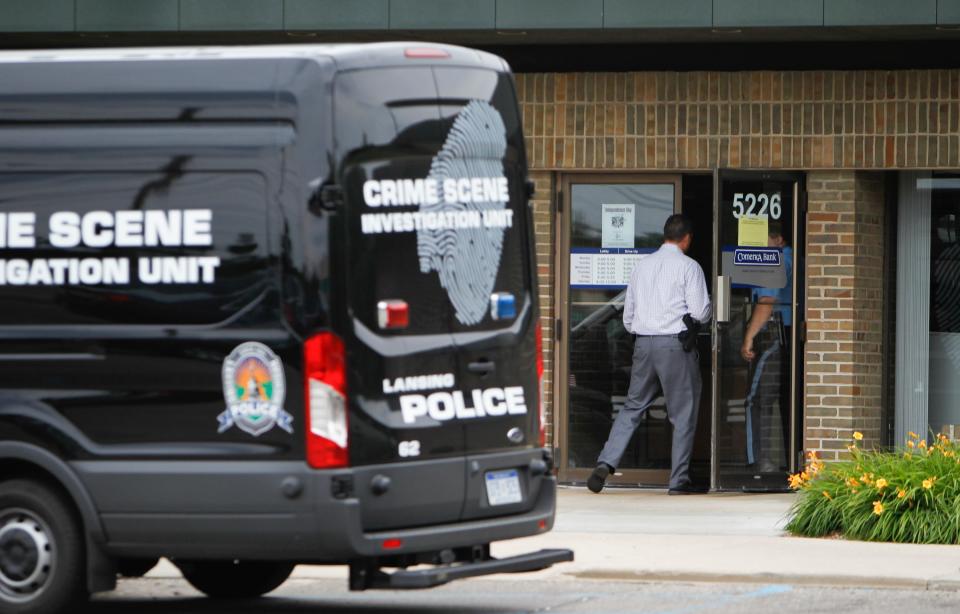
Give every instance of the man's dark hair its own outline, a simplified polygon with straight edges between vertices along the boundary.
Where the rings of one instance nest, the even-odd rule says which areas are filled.
[[[781,222],[777,221],[770,221],[768,227],[768,236],[778,236],[786,239],[783,233],[783,228]]]
[[[686,236],[692,233],[692,224],[689,218],[682,214],[675,214],[668,217],[664,226],[664,238],[669,241],[674,242],[679,242]]]

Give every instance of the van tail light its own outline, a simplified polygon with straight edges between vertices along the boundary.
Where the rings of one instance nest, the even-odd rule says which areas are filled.
[[[543,344],[542,325],[538,323],[535,330],[536,346],[536,364],[538,383],[538,406],[539,446],[543,448],[546,444],[546,425],[545,402],[544,368],[543,351]]]
[[[348,437],[347,404],[345,348],[342,339],[331,333],[325,332],[309,337],[304,344],[304,367],[306,430],[306,459],[309,466],[318,469],[344,467],[348,465],[349,452]]]

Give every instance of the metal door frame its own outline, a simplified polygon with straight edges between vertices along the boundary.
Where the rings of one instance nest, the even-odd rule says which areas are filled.
[[[720,280],[720,260],[722,247],[720,237],[720,188],[721,178],[745,179],[766,178],[785,181],[793,181],[794,199],[791,243],[793,250],[792,290],[793,294],[790,359],[793,367],[790,372],[791,405],[790,416],[790,426],[794,431],[790,438],[790,449],[788,455],[788,469],[792,474],[802,462],[798,440],[803,428],[797,419],[802,415],[803,399],[799,388],[803,375],[803,362],[806,325],[803,310],[806,303],[806,285],[800,276],[805,274],[807,206],[805,183],[806,173],[802,171],[779,171],[724,169],[714,169],[713,199],[714,220],[712,288],[713,296],[716,297]],[[719,324],[714,316],[711,327],[712,347],[711,384],[712,394],[710,490],[719,490],[719,453],[717,441],[719,434],[720,404],[720,347]]]
[[[556,176],[554,197],[556,218],[555,229],[555,273],[553,377],[554,436],[559,479],[563,482],[585,482],[594,467],[568,468],[569,453],[568,408],[569,364],[567,331],[569,320],[570,212],[572,208],[572,184],[674,184],[674,213],[680,212],[682,205],[682,173],[651,174],[631,172],[565,172]],[[670,469],[659,470],[647,469],[617,470],[623,475],[611,476],[607,484],[636,485],[667,485]]]

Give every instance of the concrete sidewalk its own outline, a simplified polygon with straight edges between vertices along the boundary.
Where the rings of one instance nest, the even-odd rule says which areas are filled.
[[[669,498],[664,491],[607,489],[597,496],[583,488],[562,488],[555,530],[545,535],[494,545],[494,556],[505,556],[537,548],[566,547],[575,550],[575,562],[556,566],[539,574],[554,576],[563,575],[586,579],[752,582],[960,590],[960,547],[873,543],[832,539],[811,539],[788,536],[782,529],[795,494],[750,494],[728,493]]]
[[[794,494],[721,494],[669,497],[665,491],[649,490],[607,489],[597,496],[584,488],[562,487],[559,492],[558,513],[554,530],[544,535],[493,544],[493,555],[502,557],[545,548],[569,548],[575,551],[575,561],[532,574],[502,575],[501,579],[526,581],[537,578],[552,578],[663,581],[746,582],[960,590],[960,547],[870,543],[832,539],[806,539],[787,536],[782,530]],[[346,568],[299,566],[293,578],[347,578]],[[154,577],[179,575],[176,569],[165,561],[148,575]]]

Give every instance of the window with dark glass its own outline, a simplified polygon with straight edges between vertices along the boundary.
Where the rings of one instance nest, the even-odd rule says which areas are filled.
[[[220,322],[236,314],[259,298],[269,283],[266,203],[266,183],[256,173],[150,173],[0,173],[0,212],[6,224],[25,213],[32,222],[19,228],[0,248],[0,325],[95,324],[200,324]]]

